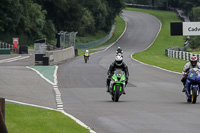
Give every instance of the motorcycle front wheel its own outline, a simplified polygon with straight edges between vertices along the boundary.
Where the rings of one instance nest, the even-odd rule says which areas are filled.
[[[192,99],[191,100],[193,101],[191,101],[194,105],[196,102],[197,98],[197,94],[198,88],[196,87],[194,87],[192,91]]]
[[[118,102],[120,94],[120,85],[116,85],[115,88],[114,97],[114,101],[117,102]]]

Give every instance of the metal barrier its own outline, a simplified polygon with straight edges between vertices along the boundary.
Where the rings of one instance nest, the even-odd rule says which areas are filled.
[[[5,42],[1,41],[0,42],[0,50],[1,48],[6,49],[11,49],[9,50],[14,51],[13,46],[13,44],[9,44]]]
[[[194,54],[189,52],[183,51],[178,51],[174,50],[166,49],[166,56],[167,56],[171,58],[175,58],[184,60],[189,61],[190,57],[192,56],[196,56],[199,62],[200,62],[200,54]]]
[[[109,34],[103,38],[99,40],[87,43],[77,44],[74,46],[78,49],[85,49],[95,47],[100,45],[108,41],[112,36],[112,34],[114,30],[114,26],[112,26],[112,28]]]

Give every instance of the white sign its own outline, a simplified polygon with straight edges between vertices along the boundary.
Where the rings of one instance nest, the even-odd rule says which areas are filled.
[[[45,54],[47,45],[44,43],[34,43],[34,53],[37,54]]]
[[[183,35],[185,36],[189,36],[187,35],[192,36],[200,35],[200,22],[183,22]]]

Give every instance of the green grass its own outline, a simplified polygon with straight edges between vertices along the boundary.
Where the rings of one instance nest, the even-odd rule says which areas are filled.
[[[83,54],[87,51],[85,50],[78,50],[78,56],[80,56],[85,55]],[[93,51],[89,50],[89,52],[90,54],[95,52],[97,51]]]
[[[133,54],[133,58],[134,58],[144,63],[153,65],[166,69],[178,72],[181,72],[183,68],[184,65],[187,61],[182,60],[178,59],[173,59],[166,56],[165,55],[165,49],[167,49],[172,46],[176,46],[183,47],[185,42],[185,37],[181,36],[171,36],[170,33],[170,22],[180,22],[180,21],[177,16],[176,13],[167,11],[152,10],[140,9],[130,8],[126,8],[126,10],[141,12],[147,13],[152,15],[159,19],[162,24],[162,27],[160,32],[157,38],[152,46],[146,50],[145,51]]]
[[[124,20],[120,17],[118,15],[118,18],[117,16],[115,20],[116,24],[116,25],[114,33],[111,39],[102,45],[105,45],[115,42],[121,35],[124,31],[126,24]]]
[[[107,35],[107,33],[101,30],[99,31],[93,35],[94,34],[88,34],[83,37],[77,36],[76,38],[76,42],[77,44],[82,43],[87,43],[98,40],[102,38]]]
[[[60,112],[43,109],[34,107],[21,105],[13,104],[6,104],[5,111],[5,117],[7,129],[9,133],[89,133],[89,130],[84,128],[79,125],[74,121],[73,121],[68,117],[64,115]]]
[[[88,49],[90,50],[90,54],[91,53],[97,52],[92,50],[93,49],[97,49],[101,47],[108,46],[108,45],[113,43],[114,42],[120,37],[123,32],[125,28],[126,23],[125,22],[122,18],[118,16],[117,18],[116,16],[115,23],[115,30],[112,37],[105,43],[100,45],[100,46],[95,47]],[[78,50],[78,55],[83,55],[85,51],[86,50]],[[102,37],[98,39],[100,39],[106,36],[108,34],[106,34]]]
[[[28,49],[33,49],[34,51],[34,45],[30,45],[29,47],[28,45]]]

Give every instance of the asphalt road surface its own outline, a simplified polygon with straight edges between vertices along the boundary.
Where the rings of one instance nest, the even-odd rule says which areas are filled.
[[[148,14],[126,11],[123,12],[123,17],[127,24],[127,30],[120,40],[114,45],[105,51],[92,54],[88,63],[84,63],[83,57],[77,57],[60,65],[58,71],[58,86],[61,92],[65,111],[71,114],[92,128],[98,133],[177,133],[200,132],[199,122],[200,124],[200,98],[195,105],[187,103],[185,94],[181,92],[183,86],[180,81],[182,75],[169,72],[150,66],[141,64],[130,58],[131,54],[144,50],[153,42],[160,28],[160,23],[156,18]],[[130,74],[128,87],[125,88],[127,94],[120,97],[119,102],[113,102],[110,95],[106,91],[106,80],[107,76],[106,74],[109,66],[114,60],[116,50],[119,45],[124,50],[124,62],[128,65]]]
[[[21,102],[38,105],[47,107],[56,108],[55,95],[53,88],[53,86],[43,79],[35,72],[32,70],[27,68],[26,66],[29,66],[34,65],[34,60],[35,62],[33,51],[29,50],[29,54],[17,55],[19,54],[4,55],[0,55],[0,97],[3,98],[16,101]]]

